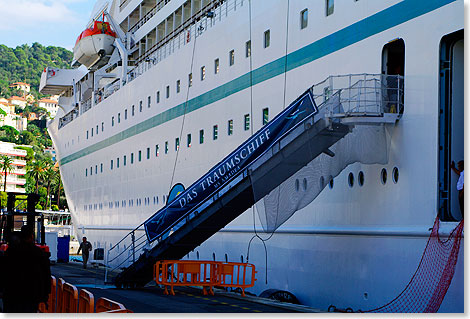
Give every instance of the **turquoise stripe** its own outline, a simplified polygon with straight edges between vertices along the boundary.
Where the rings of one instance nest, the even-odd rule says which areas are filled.
[[[405,0],[397,4],[329,35],[287,55],[268,63],[252,71],[254,85],[258,84],[284,73],[287,59],[287,71],[292,70],[363,40],[371,36],[425,14],[457,0]],[[63,165],[136,135],[174,119],[184,115],[184,102],[129,128],[115,135],[61,159],[60,164]],[[250,72],[196,97],[188,101],[186,113],[192,112],[250,87]]]

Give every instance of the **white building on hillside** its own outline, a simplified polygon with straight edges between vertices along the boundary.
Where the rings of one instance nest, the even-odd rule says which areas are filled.
[[[58,110],[58,101],[50,98],[43,98],[38,101],[38,106],[45,109],[49,112],[50,116],[49,116],[51,119],[54,118]]]
[[[27,100],[25,98],[16,96],[14,96],[9,99],[9,103],[20,107],[23,108],[25,108],[27,104]]]
[[[14,168],[12,172],[7,174],[7,178],[6,179],[7,183],[6,192],[18,192],[25,193],[26,173],[25,167],[26,165],[26,159],[27,152],[24,150],[15,148],[19,145],[12,143],[4,142],[0,142],[0,156],[5,155],[12,159]],[[1,187],[1,191],[3,191],[5,176],[3,171],[1,171],[1,181],[0,179]]]

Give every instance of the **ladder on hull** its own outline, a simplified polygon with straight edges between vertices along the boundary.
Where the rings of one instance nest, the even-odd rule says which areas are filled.
[[[156,237],[151,237],[148,232],[135,239],[136,233],[142,230],[142,226],[158,216],[158,212],[128,235],[108,251],[107,263],[113,261],[118,265],[113,269],[126,266],[114,279],[114,284],[118,287],[128,287],[143,286],[153,279],[153,266],[157,260],[177,260],[183,257],[256,203],[253,186],[258,184],[256,197],[262,198],[311,161],[323,153],[333,157],[335,155],[328,149],[352,131],[355,125],[375,125],[394,124],[401,117],[403,93],[399,86],[391,89],[397,90],[396,113],[386,112],[386,107],[390,105],[388,87],[384,85],[385,79],[383,75],[361,75],[359,80],[353,82],[353,75],[348,75],[346,80],[350,83],[342,89],[333,89],[332,77],[319,84],[322,94],[314,95],[319,85],[311,87],[303,96],[308,95],[313,102],[315,110],[299,121],[295,126],[284,132],[259,156],[239,171],[233,177],[173,223]],[[110,252],[127,241],[128,247],[120,252],[118,248],[113,259],[109,258]],[[318,100],[323,100],[317,110],[315,106]],[[321,83],[327,83],[327,89],[321,87]],[[346,90],[353,90],[359,94],[352,94]],[[277,120],[282,113],[266,125]],[[374,96],[372,103],[370,95]],[[364,100],[364,95],[369,97]],[[229,155],[221,163],[228,159]],[[339,76],[334,78],[343,79]],[[137,253],[141,254],[136,258]]]

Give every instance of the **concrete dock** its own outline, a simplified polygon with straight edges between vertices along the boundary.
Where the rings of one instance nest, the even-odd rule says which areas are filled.
[[[136,313],[275,313],[318,312],[318,310],[304,306],[279,302],[274,300],[248,295],[244,298],[238,293],[215,289],[215,295],[204,296],[201,289],[194,287],[181,287],[175,288],[175,296],[164,294],[164,289],[151,283],[143,288],[129,289],[117,289],[114,285],[104,284],[104,267],[95,265],[88,265],[88,269],[83,269],[81,262],[72,262],[66,263],[58,263],[51,266],[51,273],[57,278],[62,278],[67,282],[73,284],[79,289],[85,289],[93,293],[96,300],[102,296],[123,304],[127,308]]]

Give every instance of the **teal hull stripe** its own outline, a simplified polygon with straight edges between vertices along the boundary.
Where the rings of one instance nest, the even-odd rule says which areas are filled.
[[[457,0],[405,0],[401,2],[314,42],[294,52],[275,60],[252,71],[254,85],[258,84],[284,73],[287,59],[287,71],[292,70],[358,42],[383,31],[396,26],[446,5]],[[185,107],[183,103],[156,115],[113,136],[63,158],[59,163],[63,165],[90,154],[167,122],[183,115]],[[250,87],[250,72],[196,97],[188,101],[186,114],[194,111]]]

